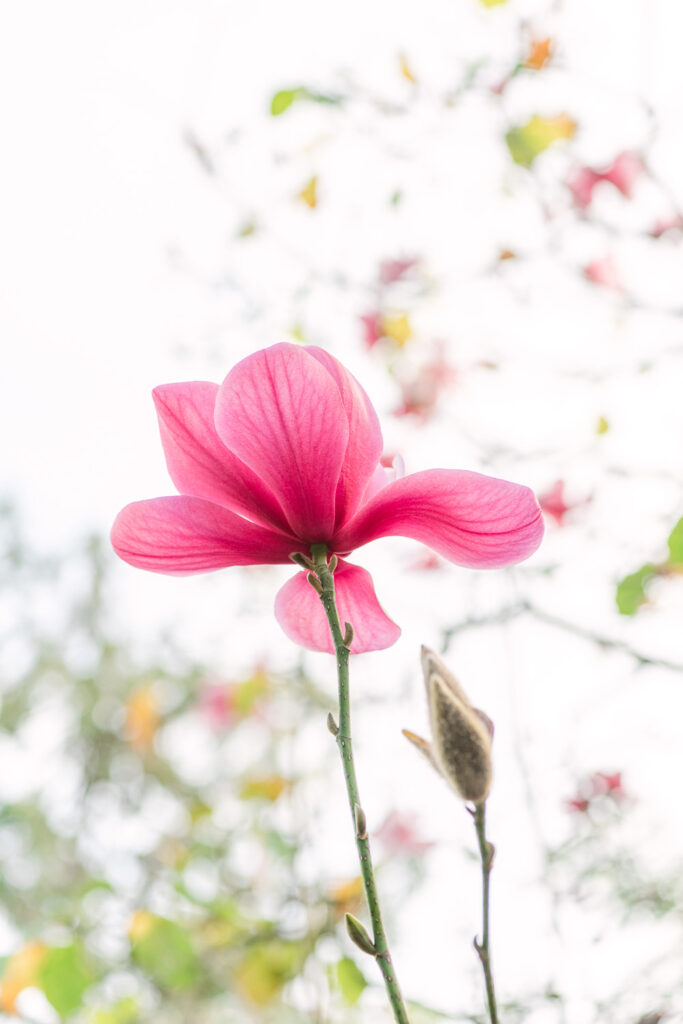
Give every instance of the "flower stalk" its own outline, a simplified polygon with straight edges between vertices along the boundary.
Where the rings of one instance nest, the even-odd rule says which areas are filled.
[[[490,877],[493,864],[495,850],[493,845],[486,839],[486,825],[485,816],[486,806],[485,801],[475,805],[475,810],[470,812],[473,816],[479,847],[482,869],[482,914],[483,920],[481,942],[475,937],[474,946],[482,966],[486,989],[490,1024],[498,1024],[497,1008],[491,961],[490,944],[489,911]]]
[[[364,945],[360,947],[375,957],[383,977],[396,1024],[409,1024],[409,1018],[392,962],[382,918],[372,862],[366,823],[359,794],[354,765],[351,732],[349,681],[349,656],[353,630],[350,623],[345,623],[342,629],[336,604],[333,566],[327,562],[327,547],[322,544],[313,544],[311,550],[322,604],[326,614],[333,640],[337,665],[339,708],[338,729],[335,736],[342,763],[348,798],[353,822],[362,878],[372,924],[372,939],[369,948]]]

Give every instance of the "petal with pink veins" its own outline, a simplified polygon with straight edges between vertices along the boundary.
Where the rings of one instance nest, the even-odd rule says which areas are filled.
[[[379,419],[367,395],[354,376],[337,360],[324,350],[316,347],[309,347],[305,350],[320,362],[333,378],[339,390],[349,426],[349,438],[336,493],[336,529],[355,513],[381,455],[383,443]]]
[[[218,435],[226,446],[256,473],[277,498],[294,533],[307,542],[326,542],[333,533],[335,517],[335,497],[349,438],[349,427],[338,385],[325,367],[305,350],[292,344],[281,343],[246,357],[230,371],[219,389],[215,411],[215,423]]]
[[[533,492],[527,487],[471,471],[438,469],[420,472],[398,479],[381,490],[334,538],[333,550],[344,554],[380,537],[395,535],[416,539],[456,564],[474,568],[496,568],[519,562],[532,554],[540,544],[544,531],[542,515]]]
[[[155,388],[153,394],[169,475],[180,493],[206,499],[226,507],[255,521],[287,531],[287,523],[279,503],[257,475],[227,448],[218,436],[214,423],[214,410],[219,387],[214,383],[199,381],[165,385]]]
[[[355,654],[388,648],[398,640],[401,630],[384,612],[377,599],[370,574],[362,568],[340,560],[334,575],[337,606],[341,623],[350,622],[355,630],[350,650]],[[301,572],[288,581],[278,592],[275,603],[275,614],[286,635],[294,642],[310,650],[335,653],[328,622],[320,598],[308,581],[306,572]]]
[[[136,567],[169,575],[184,575],[206,572],[230,566],[286,563],[297,542],[292,538],[246,520],[223,507],[200,498],[181,495],[151,499],[129,504],[119,513],[112,528],[111,539],[115,551],[123,560]]]

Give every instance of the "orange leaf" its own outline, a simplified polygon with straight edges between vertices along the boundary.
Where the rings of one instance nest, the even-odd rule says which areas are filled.
[[[301,191],[298,193],[297,198],[301,199],[309,208],[314,209],[317,205],[318,201],[317,192],[317,176],[313,175],[309,180]]]
[[[364,890],[361,876],[356,877],[338,885],[331,889],[328,895],[329,901],[333,905],[335,917],[341,919],[346,913],[356,911],[361,907]]]
[[[16,1000],[20,992],[24,989],[34,985],[38,979],[40,967],[47,952],[48,948],[42,943],[35,941],[28,944],[16,954],[9,958],[5,966],[0,991],[0,1009],[9,1014],[14,1014],[16,1007]]]
[[[158,700],[151,686],[145,686],[133,692],[126,702],[126,712],[124,728],[126,738],[132,747],[141,753],[150,750],[160,721],[159,705]]]
[[[552,55],[553,43],[550,37],[540,40],[532,40],[527,57],[524,62],[524,67],[534,70],[540,70],[549,62]]]
[[[417,79],[412,70],[405,55],[406,54],[399,54],[399,64],[401,75],[412,84],[417,84]]]

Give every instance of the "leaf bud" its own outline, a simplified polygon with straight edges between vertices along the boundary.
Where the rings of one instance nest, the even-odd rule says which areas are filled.
[[[346,927],[349,936],[356,946],[364,952],[370,955],[375,956],[377,952],[375,946],[363,924],[355,917],[348,913],[345,916]]]
[[[357,838],[363,840],[368,838],[366,816],[360,805],[356,803],[354,807],[354,818]]]
[[[309,571],[307,578],[309,583],[318,594],[320,596],[323,592],[323,588],[317,576],[313,573]]]

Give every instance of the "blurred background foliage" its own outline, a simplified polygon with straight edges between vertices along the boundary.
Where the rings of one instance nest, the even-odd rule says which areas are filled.
[[[312,871],[301,848],[316,818],[294,750],[307,719],[323,727],[330,703],[303,669],[283,677],[258,664],[246,679],[222,679],[183,655],[168,636],[160,636],[154,658],[136,664],[109,625],[107,594],[108,553],[101,539],[92,537],[66,559],[40,557],[25,548],[16,510],[6,504],[2,510],[3,644],[0,727],[3,764],[12,767],[0,782],[0,887],[3,929],[12,935],[17,951],[1,962],[0,1007],[8,1016],[31,1020],[21,1007],[37,1001],[37,1019],[55,1019],[107,1024],[164,1021],[286,1021],[346,1019],[369,982],[349,952],[338,927],[347,911],[361,912],[361,879],[333,879]],[[423,873],[419,856],[427,847],[408,824],[392,816],[378,832],[385,859],[399,858],[403,887],[414,887]],[[212,754],[210,774],[177,760],[175,738],[187,731]]]

